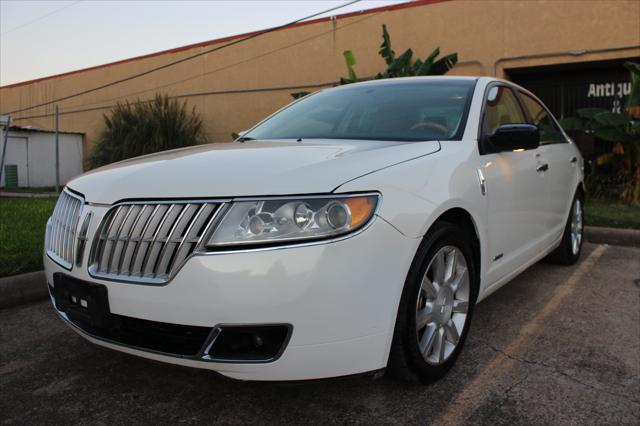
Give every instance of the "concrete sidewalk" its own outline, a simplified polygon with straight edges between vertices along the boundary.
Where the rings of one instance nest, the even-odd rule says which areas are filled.
[[[0,191],[0,198],[4,197],[9,198],[44,198],[57,197],[59,193],[51,192],[18,192],[4,191]]]

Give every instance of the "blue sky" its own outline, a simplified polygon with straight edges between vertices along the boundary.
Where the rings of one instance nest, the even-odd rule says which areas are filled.
[[[348,0],[332,1],[328,0],[284,1],[102,1],[85,0],[81,1],[36,1],[0,0],[0,86],[92,66],[203,41],[275,26],[348,2]],[[339,14],[404,2],[407,0],[369,0],[359,2],[329,14]]]

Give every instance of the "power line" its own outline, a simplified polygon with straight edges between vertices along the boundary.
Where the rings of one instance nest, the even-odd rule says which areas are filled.
[[[277,86],[249,89],[231,89],[215,91],[195,92],[169,96],[168,99],[175,99],[195,97],[206,96],[232,94],[241,94],[265,92],[273,91],[290,90],[309,89],[333,86],[339,83],[339,81],[333,81],[329,82],[281,86]],[[59,115],[64,115],[113,108],[116,104],[107,105],[89,108],[61,111],[60,110]],[[53,113],[45,113],[43,114],[13,118],[11,119],[15,121],[28,119],[32,119],[50,117],[56,115]],[[153,98],[147,100],[130,102],[130,105],[134,105],[153,102]]]
[[[260,58],[279,52],[298,45],[303,44],[311,40],[327,35],[372,18],[380,14],[378,13],[368,15],[356,21],[352,22],[331,30],[322,32],[309,37],[281,47],[265,52],[255,56],[204,72],[182,79],[150,88],[94,102],[72,105],[71,108],[88,107],[118,100],[124,98],[139,95],[189,81],[229,69],[241,64],[247,63]],[[29,116],[28,118],[43,117],[48,115]],[[26,117],[13,118],[17,121]]]
[[[14,114],[49,105],[93,92],[125,82],[171,67],[198,57],[203,56],[246,41],[260,36],[289,26],[338,9],[351,5],[361,0],[352,0],[344,4],[328,9],[290,22],[279,26],[269,28],[265,30],[254,33],[244,38],[234,40],[226,44],[174,61],[168,63],[128,77],[123,78],[89,89],[78,92],[49,101],[12,111],[10,114]]]
[[[56,9],[46,14],[27,22],[10,29],[0,34],[4,36],[9,33],[17,30],[27,26],[44,19],[57,13],[68,8],[73,6],[82,1],[83,0],[78,0],[71,3]]]

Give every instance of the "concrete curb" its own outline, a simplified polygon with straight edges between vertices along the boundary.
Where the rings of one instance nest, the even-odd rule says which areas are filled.
[[[611,228],[605,227],[599,227],[585,226],[585,239],[590,242],[595,243],[636,247],[640,247],[640,230]]]
[[[49,198],[56,197],[60,194],[54,193],[34,193],[16,192],[0,191],[0,197],[13,198]]]
[[[48,292],[46,283],[46,279],[44,271],[35,272],[0,278],[0,309],[16,306],[30,302],[42,300],[48,298]]]

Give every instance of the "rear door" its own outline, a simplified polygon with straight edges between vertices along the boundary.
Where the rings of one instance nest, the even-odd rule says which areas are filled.
[[[568,211],[575,187],[576,168],[580,166],[576,152],[567,140],[550,113],[543,104],[533,97],[526,93],[520,92],[520,97],[527,113],[529,122],[537,126],[540,132],[541,145],[539,149],[549,169],[545,172],[548,176],[549,186],[548,220],[546,232],[550,243],[560,238],[566,222]]]
[[[542,244],[541,237],[546,229],[548,195],[546,175],[535,171],[541,164],[540,148],[527,150],[516,150],[512,152],[493,152],[486,142],[486,137],[494,132],[498,126],[505,124],[524,124],[528,120],[514,91],[506,85],[496,84],[486,91],[480,138],[481,164],[479,169],[486,182],[487,208],[487,221],[490,265],[487,271],[487,282],[491,285],[513,271],[536,255]]]

